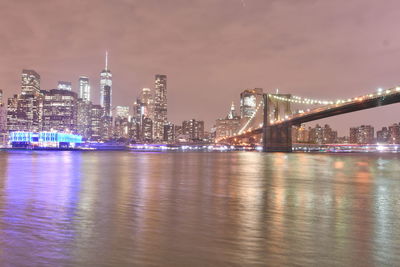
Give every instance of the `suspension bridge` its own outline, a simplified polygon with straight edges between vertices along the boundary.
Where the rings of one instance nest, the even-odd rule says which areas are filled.
[[[258,104],[253,114],[247,120],[236,134],[222,138],[218,142],[232,145],[237,144],[249,143],[254,144],[262,144],[264,152],[292,152],[292,126],[299,126],[304,123],[330,117],[352,112],[383,106],[400,102],[400,87],[396,87],[385,90],[380,89],[376,92],[361,96],[333,101],[306,98],[289,94],[263,94],[262,99]],[[294,106],[299,107],[292,111]],[[310,107],[304,110],[303,106]]]

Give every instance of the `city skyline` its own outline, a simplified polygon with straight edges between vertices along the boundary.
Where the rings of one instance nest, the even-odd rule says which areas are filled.
[[[168,74],[168,106],[169,119],[174,122],[185,121],[188,110],[192,117],[203,119],[211,127],[216,118],[223,117],[233,100],[238,107],[239,94],[245,89],[260,87],[269,92],[277,88],[284,92],[330,99],[358,96],[365,91],[372,91],[378,87],[389,88],[399,84],[398,65],[394,59],[400,57],[399,42],[393,27],[387,27],[397,21],[395,11],[400,5],[395,1],[387,1],[384,6],[374,1],[359,1],[345,2],[341,5],[319,2],[290,4],[286,2],[247,1],[245,5],[238,1],[195,1],[178,5],[150,1],[143,3],[128,3],[124,1],[109,3],[101,1],[95,7],[90,5],[90,1],[73,5],[56,1],[45,1],[41,3],[10,4],[2,2],[0,12],[4,22],[1,26],[5,33],[5,41],[0,46],[6,52],[0,71],[2,79],[0,86],[8,97],[19,90],[19,74],[22,68],[35,69],[42,77],[42,89],[56,88],[58,81],[70,81],[76,93],[79,75],[88,76],[91,82],[92,99],[95,103],[99,97],[98,87],[99,79],[98,74],[104,64],[104,50],[110,51],[110,64],[113,70],[113,105],[130,105],[143,86],[152,88],[153,74],[160,73]],[[396,121],[392,114],[399,111],[399,107],[392,106],[373,111],[365,111],[324,120],[339,130],[340,134],[345,133],[355,119],[362,124],[373,124],[378,128]],[[109,20],[89,24],[90,18],[100,17],[109,14]],[[23,43],[19,36],[32,39],[28,44]],[[21,12],[21,20],[16,21],[16,17],[9,15]],[[69,31],[64,30],[70,24],[75,26]],[[282,17],[287,17],[283,23],[279,23]],[[37,17],[39,11],[46,15]],[[15,31],[5,31],[12,26]],[[185,42],[183,48],[178,44]],[[67,12],[55,12],[62,9]]]

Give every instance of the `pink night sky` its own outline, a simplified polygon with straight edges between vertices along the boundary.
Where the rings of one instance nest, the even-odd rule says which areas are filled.
[[[291,93],[302,96],[332,100],[357,96],[375,91],[378,87],[387,88],[400,84],[400,2],[396,0],[278,0],[148,0],[144,1],[124,0],[36,0],[0,1],[0,50],[2,54],[0,68],[0,87],[9,96],[20,91],[20,74],[23,68],[35,69],[42,76],[42,89],[56,88],[58,80],[72,81],[76,92],[79,75],[87,75],[91,80],[93,100],[99,102],[99,73],[104,67],[104,54],[107,49],[110,54],[109,64],[113,75],[113,105],[131,105],[142,87],[154,88],[154,74],[168,74],[168,117],[174,123],[193,118],[205,120],[209,129],[216,119],[226,115],[233,99],[237,105],[240,92],[247,88],[259,87],[271,92],[278,88],[283,93]],[[350,114],[324,120],[318,123],[328,123],[342,135],[348,134],[348,127],[371,123],[377,128],[399,121],[400,104]]]

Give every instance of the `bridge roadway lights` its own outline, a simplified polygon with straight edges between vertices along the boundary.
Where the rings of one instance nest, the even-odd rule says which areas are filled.
[[[273,126],[269,125],[263,127],[263,152],[292,152],[292,126],[287,124],[277,125]]]

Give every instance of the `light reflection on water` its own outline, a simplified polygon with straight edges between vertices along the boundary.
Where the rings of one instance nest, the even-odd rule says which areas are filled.
[[[319,154],[197,153],[61,152],[16,152],[0,152],[0,265],[21,266],[116,266],[147,265],[187,266],[232,265],[266,265],[275,266],[292,264],[329,266],[334,265],[394,265],[400,262],[400,165],[398,155],[354,154]]]

